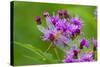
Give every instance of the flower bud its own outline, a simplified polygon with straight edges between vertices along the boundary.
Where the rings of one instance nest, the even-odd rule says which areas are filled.
[[[68,18],[69,16],[67,11],[65,10],[63,11],[64,17],[64,18]]]
[[[83,46],[87,47],[88,49],[89,45],[89,44],[87,40],[83,39],[82,39],[80,43],[80,49],[83,49]]]
[[[44,12],[43,15],[45,17],[49,16],[49,13],[48,12]]]
[[[58,12],[57,12],[60,18],[62,19],[63,17],[63,11],[62,10],[58,10]]]
[[[41,20],[40,16],[36,16],[35,19],[35,20],[39,26],[41,24]]]
[[[75,32],[76,34],[80,34],[80,29],[76,29]]]

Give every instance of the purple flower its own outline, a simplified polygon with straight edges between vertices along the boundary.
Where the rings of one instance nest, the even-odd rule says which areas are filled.
[[[75,39],[76,35],[79,35],[80,34],[81,26],[81,21],[77,18],[79,17],[71,18],[70,20],[69,16],[68,11],[64,10],[58,10],[57,13],[54,14],[57,14],[52,16],[51,14],[50,16],[48,12],[44,12],[43,15],[46,21],[46,25],[44,28],[41,24],[41,18],[38,16],[35,17],[35,21],[36,19],[38,29],[43,33],[43,37],[42,35],[43,40],[48,41],[50,41],[54,43],[55,44],[60,44],[64,45],[68,43],[69,41],[70,39],[71,41],[71,37],[74,37]],[[70,21],[73,21],[73,23],[70,23]]]
[[[74,38],[78,36],[76,35],[80,35],[81,29],[76,25],[72,24],[68,24],[67,27],[67,34],[69,32],[71,38]]]
[[[72,17],[69,15],[68,11],[64,10],[58,10],[56,14],[55,12],[55,15],[49,15],[49,12],[44,12],[43,15],[45,19],[46,25],[47,26],[42,26],[41,22],[41,18],[40,16],[36,16],[35,18],[35,22],[36,20],[38,30],[42,32],[43,33],[42,38],[44,41],[51,41],[53,44],[58,45],[63,45],[65,47],[67,44],[70,48],[69,43],[70,42],[72,42],[78,35],[82,35],[79,33],[81,33],[81,29],[83,24],[82,23],[82,22],[79,17],[76,16]],[[88,61],[86,62],[95,61],[93,60],[95,56],[95,52],[97,49],[97,40],[94,40],[94,38],[92,39],[93,47],[93,51],[89,53],[85,53],[81,55],[80,56],[80,52],[83,50],[79,50],[82,49],[83,49],[83,47],[89,48],[89,44],[88,40],[87,40],[83,38],[82,38],[80,42],[80,48],[81,49],[76,48],[78,47],[75,45],[71,47],[70,51],[67,51],[66,56],[64,60],[65,63],[76,62],[81,62]]]
[[[73,56],[74,55],[73,52],[69,52],[69,54],[68,52],[65,58],[64,61],[66,63],[78,62],[78,59],[74,59]]]
[[[70,56],[67,56],[64,60],[65,63],[71,63],[76,61],[69,55]]]
[[[65,63],[74,62],[78,62],[78,53],[79,51],[77,47],[76,46],[72,46],[70,50],[70,51],[67,52],[66,57],[64,60]]]
[[[66,59],[65,57],[64,62],[66,63],[79,62],[89,62],[94,61],[93,58],[93,53],[92,52],[88,53],[85,53],[80,56],[81,57],[76,59],[74,58],[73,57],[73,53],[71,51],[68,55],[67,53]]]
[[[75,59],[79,58],[78,57],[79,50],[78,49],[76,46],[72,46],[72,50],[74,54],[73,58],[74,56],[74,60]]]
[[[89,45],[89,44],[87,40],[85,39],[81,39],[80,45],[80,49],[83,49],[83,46],[87,47],[88,49]]]
[[[73,58],[76,59],[78,58],[78,55],[79,51],[77,47],[76,46],[75,44],[74,46],[72,46],[70,51],[71,51],[72,54],[73,52]]]
[[[80,58],[80,62],[87,62],[94,61],[93,58],[93,53],[92,52],[90,53],[86,53],[82,54],[82,56]]]
[[[76,25],[81,26],[82,25],[82,21],[77,17],[72,17],[71,20],[72,23]]]

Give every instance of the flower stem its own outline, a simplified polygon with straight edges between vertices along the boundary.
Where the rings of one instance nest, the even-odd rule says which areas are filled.
[[[51,48],[52,44],[52,41],[51,43],[45,52],[49,52],[47,51]]]
[[[60,60],[57,49],[55,48],[57,47],[53,47],[54,49],[54,51],[58,60]],[[49,52],[48,51],[53,45],[52,41],[51,43],[45,52]]]
[[[54,50],[58,60],[60,60],[57,49],[56,48],[55,46],[54,49]]]

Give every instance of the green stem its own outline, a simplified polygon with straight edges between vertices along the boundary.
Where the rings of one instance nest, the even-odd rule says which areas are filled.
[[[54,49],[57,59],[60,60],[58,52],[55,46]]]
[[[45,52],[49,52],[47,51],[51,48],[52,44],[52,41],[51,43]]]
[[[60,60],[57,49],[55,48],[57,47],[53,47],[54,49],[54,51],[58,60]],[[51,43],[45,52],[49,52],[48,51],[53,45],[52,41]]]

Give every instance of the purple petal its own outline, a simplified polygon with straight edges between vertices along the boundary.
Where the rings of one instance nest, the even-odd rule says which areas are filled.
[[[72,19],[71,17],[71,22],[76,25],[81,25],[82,23],[82,21],[77,17],[73,17]]]

